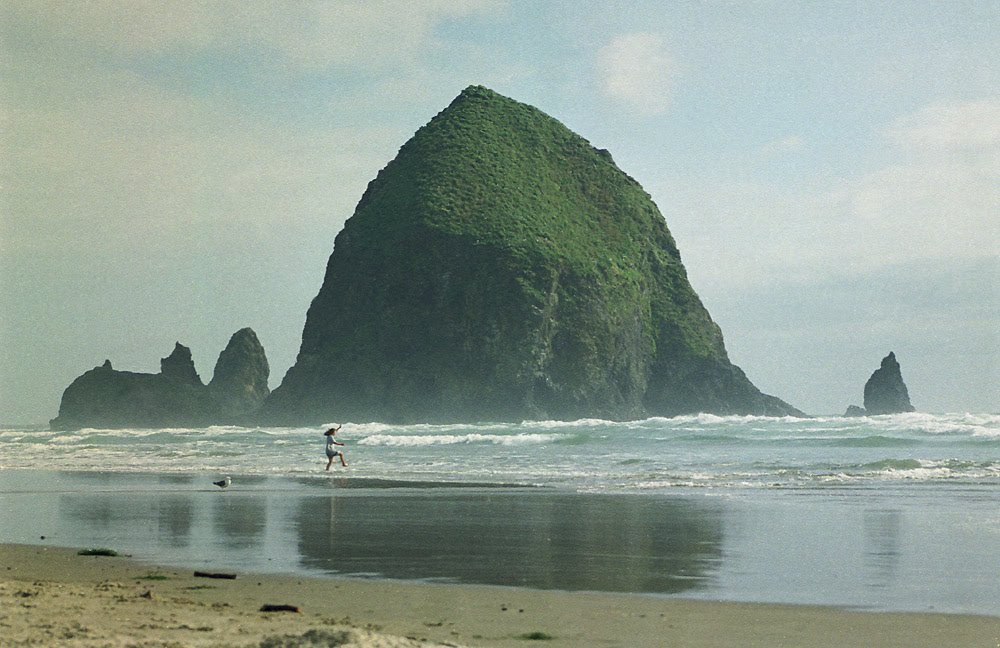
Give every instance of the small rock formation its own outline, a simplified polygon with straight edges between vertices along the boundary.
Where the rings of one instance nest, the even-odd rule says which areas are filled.
[[[265,352],[254,331],[248,327],[234,333],[226,347],[220,354],[215,367],[212,379],[208,386],[209,391],[219,408],[223,418],[233,422],[238,422],[255,413],[260,407],[270,392],[268,385],[269,367]]]
[[[220,356],[217,372],[223,368],[214,388],[204,385],[195,369],[190,349],[178,342],[169,356],[161,359],[159,374],[150,374],[114,370],[109,360],[75,379],[64,392],[58,416],[49,422],[52,430],[69,430],[87,427],[100,428],[201,427],[244,420],[252,414],[266,395],[267,360],[253,330],[244,329],[233,336],[229,346]]]
[[[901,375],[900,366],[892,351],[881,362],[880,368],[875,371],[865,385],[864,390],[864,400],[865,410],[868,415],[876,415],[912,412],[916,409],[911,405],[907,389]]]
[[[281,424],[305,424],[333,420],[409,422],[601,418],[624,419],[706,412],[721,414],[801,415],[795,407],[759,391],[728,357],[721,333],[690,284],[674,240],[652,198],[604,152],[537,109],[475,85],[466,90],[403,145],[398,154],[370,184],[336,240],[321,290],[309,308],[297,361],[264,405],[261,420]]]
[[[865,409],[859,406],[853,404],[849,405],[843,416],[846,417],[864,417],[867,413]]]

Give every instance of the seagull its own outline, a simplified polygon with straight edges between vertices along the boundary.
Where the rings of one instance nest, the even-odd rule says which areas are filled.
[[[224,479],[219,481],[213,482],[213,484],[223,489],[227,488],[232,482],[231,477],[227,475]]]

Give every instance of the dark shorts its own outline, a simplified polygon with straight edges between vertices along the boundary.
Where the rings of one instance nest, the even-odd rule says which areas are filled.
[[[327,454],[328,458],[333,458],[342,454],[341,453],[340,451],[327,451],[326,455]]]

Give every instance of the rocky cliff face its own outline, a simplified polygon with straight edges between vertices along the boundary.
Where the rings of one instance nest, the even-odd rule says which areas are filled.
[[[239,422],[256,413],[270,392],[268,385],[269,367],[264,350],[253,330],[249,328],[244,328],[234,334],[225,349],[221,352],[215,367],[212,379],[208,386],[210,392],[221,412],[222,416],[232,422]]]
[[[761,393],[727,357],[722,335],[689,283],[676,246],[661,214],[639,184],[619,169],[606,151],[598,150],[546,114],[481,87],[471,87],[413,136],[371,183],[335,243],[322,287],[309,309],[298,359],[262,410],[269,422],[304,423],[334,420],[435,421],[601,417],[618,419],[700,412],[780,415],[800,413],[783,401]]]
[[[177,343],[170,355],[162,359],[160,374],[148,374],[114,370],[109,359],[103,365],[86,372],[71,383],[64,392],[58,416],[49,423],[53,430],[92,428],[198,427],[246,420],[254,410],[238,410],[241,403],[249,407],[260,393],[260,368],[263,363],[264,390],[266,390],[267,362],[252,330],[246,329],[233,336],[230,345],[234,351],[220,355],[223,371],[217,387],[211,388],[202,382],[196,371],[189,348]],[[243,386],[239,382],[241,378],[247,381]]]
[[[892,414],[916,411],[911,404],[906,386],[902,379],[900,366],[892,351],[881,362],[880,368],[875,371],[866,383],[864,389],[864,408],[868,415]]]

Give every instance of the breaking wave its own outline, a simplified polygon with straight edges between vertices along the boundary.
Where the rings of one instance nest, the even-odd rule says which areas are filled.
[[[351,465],[346,475],[367,478],[523,483],[602,492],[665,490],[682,488],[745,489],[859,487],[883,488],[888,484],[995,484],[1000,477],[1000,414],[912,414],[862,418],[820,417],[807,419],[701,415],[619,422],[604,420],[498,422],[401,425],[345,422],[339,435]],[[218,426],[201,429],[133,429],[54,432],[37,429],[0,429],[0,469],[50,469],[55,465],[71,470],[179,473],[238,473],[242,475],[325,476],[324,426],[292,428],[249,428]]]

